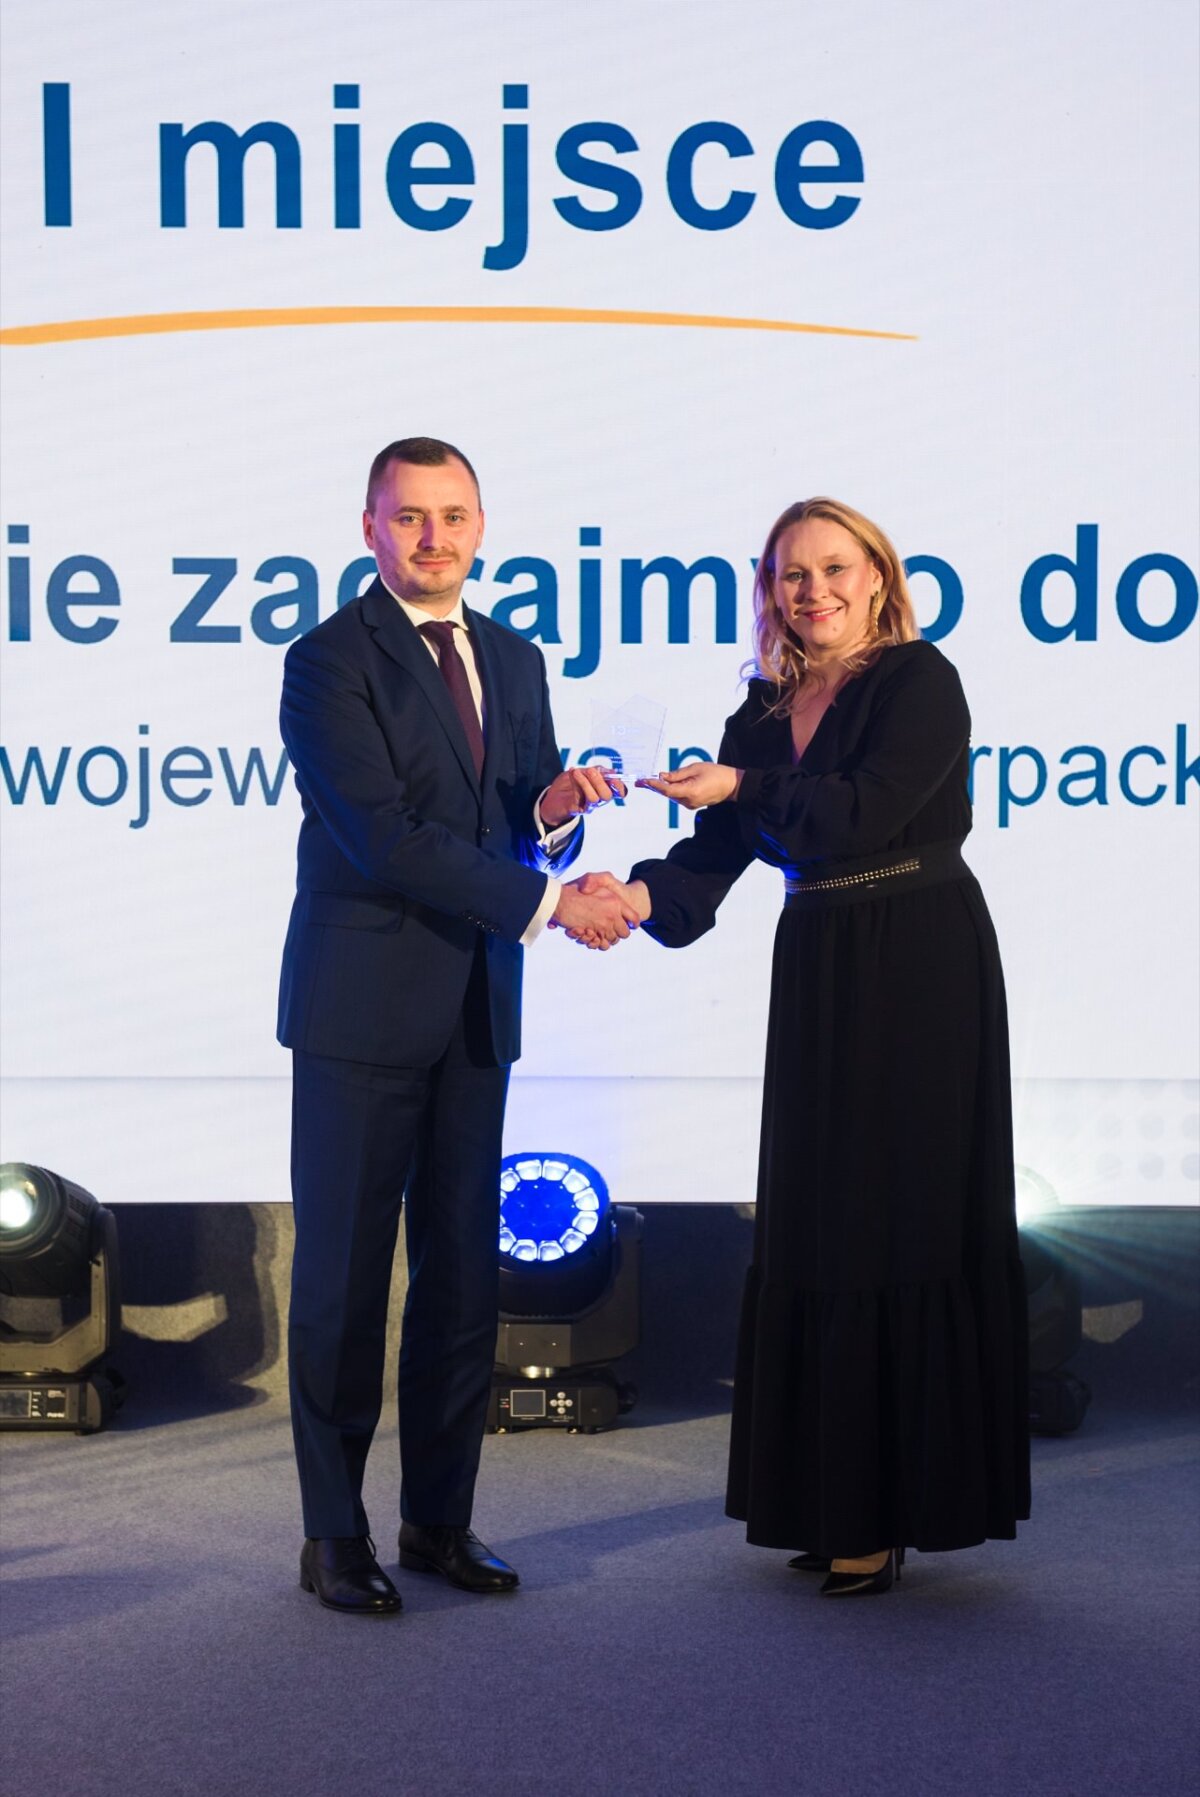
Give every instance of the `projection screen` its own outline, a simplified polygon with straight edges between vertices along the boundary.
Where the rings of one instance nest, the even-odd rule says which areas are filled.
[[[1197,1198],[1197,855],[1196,10],[1188,3],[877,4],[421,5],[36,5],[14,0],[3,21],[3,967],[4,1156],[53,1165],[109,1201],[287,1198],[288,1060],[273,1038],[278,961],[292,891],[298,805],[276,722],[285,646],[368,582],[360,514],[369,460],[391,438],[425,432],[459,442],[479,468],[488,527],[466,598],[543,647],[563,758],[586,760],[604,710],[639,696],[664,707],[663,765],[716,751],[749,654],[754,562],[773,517],[795,497],[829,492],[880,520],[907,559],[923,628],[960,669],[973,714],[975,828],[967,849],[998,923],[1012,1017],[1018,1160],[1068,1204],[1192,1204]],[[566,1148],[596,1162],[620,1201],[752,1200],[769,960],[781,882],[761,865],[742,878],[708,938],[681,954],[640,939],[600,956],[546,935],[526,955],[525,1052],[514,1076],[506,1146]],[[626,869],[691,827],[652,793],[589,820],[581,867]]]

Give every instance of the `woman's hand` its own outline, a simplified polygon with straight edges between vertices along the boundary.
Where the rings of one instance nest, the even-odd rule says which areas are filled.
[[[648,888],[640,880],[627,885],[608,872],[587,873],[564,886],[559,908],[549,922],[549,927],[563,929],[571,940],[592,949],[607,949],[615,941],[626,937],[651,915],[651,903]],[[573,914],[571,901],[576,896],[582,900],[607,900],[612,908],[612,917],[601,928],[595,919]]]
[[[661,773],[654,779],[638,779],[636,786],[655,791],[690,810],[696,810],[728,800],[737,794],[743,771],[718,763],[697,762],[673,772]]]
[[[638,880],[627,883],[621,882],[610,871],[587,873],[574,883],[583,895],[589,896],[606,891],[613,893],[622,903],[625,920],[631,929],[650,918],[652,908],[649,890],[644,881]]]

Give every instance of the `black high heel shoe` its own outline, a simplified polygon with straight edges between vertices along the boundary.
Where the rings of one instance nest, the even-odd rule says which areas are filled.
[[[787,1561],[788,1569],[804,1572],[823,1573],[828,1574],[831,1570],[831,1561],[829,1557],[807,1552],[799,1553]]]
[[[873,1573],[848,1572],[842,1573],[831,1571],[821,1587],[820,1595],[858,1595],[881,1594],[890,1590],[901,1578],[905,1555],[904,1547],[889,1550],[883,1565]]]

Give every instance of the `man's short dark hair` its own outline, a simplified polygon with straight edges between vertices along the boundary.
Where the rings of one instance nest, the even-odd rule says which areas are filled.
[[[392,462],[402,462],[419,466],[441,466],[452,460],[457,460],[465,467],[475,486],[478,500],[480,496],[479,481],[473,466],[463,452],[448,442],[430,437],[419,436],[394,441],[377,454],[371,466],[367,483],[366,510],[372,513],[378,490]]]

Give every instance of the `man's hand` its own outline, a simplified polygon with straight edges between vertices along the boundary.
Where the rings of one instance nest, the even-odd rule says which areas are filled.
[[[546,829],[555,829],[568,822],[571,818],[585,814],[617,797],[624,798],[627,790],[624,782],[609,769],[602,766],[568,768],[558,775],[543,794],[540,805],[541,820]]]
[[[636,785],[659,793],[689,810],[696,810],[731,799],[737,793],[741,780],[741,770],[718,763],[697,762],[674,772],[661,773],[655,778],[638,779]]]
[[[621,882],[610,871],[586,873],[574,883],[584,897],[607,891],[616,896],[622,903],[625,919],[633,928],[651,916],[651,900],[649,890],[644,881]]]
[[[550,922],[550,927],[563,929],[575,941],[587,947],[605,950],[615,942],[627,938],[632,928],[637,928],[640,918],[639,910],[621,895],[626,891],[611,875],[587,875],[562,887],[558,904]],[[603,882],[612,881],[612,888]]]

